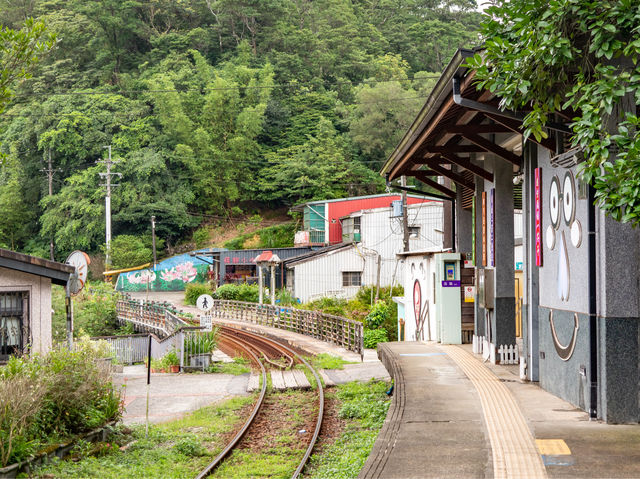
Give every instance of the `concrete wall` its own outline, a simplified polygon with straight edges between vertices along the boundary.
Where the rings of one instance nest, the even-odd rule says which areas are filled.
[[[29,296],[29,316],[30,322],[29,327],[31,336],[28,340],[31,346],[31,351],[35,353],[45,353],[50,350],[52,343],[52,334],[51,283],[50,279],[5,268],[0,268],[0,292],[27,291]]]
[[[577,179],[575,167],[569,170],[551,167],[548,153],[539,148],[538,161],[542,175],[542,209],[543,265],[538,270],[538,289],[539,305],[537,317],[539,348],[539,377],[541,386],[584,410],[589,407],[591,342],[597,345],[597,365],[598,417],[610,422],[640,422],[640,294],[640,231],[606,217],[600,210],[596,210],[596,253],[595,260],[597,285],[596,290],[597,315],[596,338],[590,341],[589,306],[588,200]],[[581,225],[582,235],[580,245],[571,240],[571,225],[567,224],[561,208],[558,229],[549,228],[551,221],[549,203],[552,177],[558,176],[562,191],[567,170],[573,174],[575,183],[576,222]],[[576,344],[572,354],[563,360],[556,347],[569,345],[573,340]],[[551,310],[557,339],[553,338],[550,319]],[[537,332],[534,326],[527,334],[527,342],[531,343],[529,336]],[[555,236],[555,245],[545,239],[547,235]],[[573,325],[578,317],[578,329]],[[567,279],[563,289],[563,279],[566,275]],[[566,262],[563,250],[566,246]]]

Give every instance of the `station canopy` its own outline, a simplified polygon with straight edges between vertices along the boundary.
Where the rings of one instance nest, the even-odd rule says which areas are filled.
[[[478,89],[475,83],[475,71],[465,67],[466,59],[481,51],[461,49],[457,51],[435,86],[414,122],[382,168],[381,173],[390,181],[402,176],[413,177],[449,198],[454,199],[456,195],[455,191],[438,182],[437,177],[442,176],[450,179],[465,193],[473,192],[475,188],[474,176],[493,183],[493,172],[482,166],[482,161],[487,153],[513,165],[514,172],[520,171],[522,161],[522,123],[526,112],[503,111],[499,109],[499,99],[487,89]],[[538,141],[533,138],[528,139],[553,152],[557,150],[556,139],[551,134],[548,138]],[[569,130],[563,123],[547,123],[547,129],[569,134]],[[561,121],[570,120],[563,117]]]

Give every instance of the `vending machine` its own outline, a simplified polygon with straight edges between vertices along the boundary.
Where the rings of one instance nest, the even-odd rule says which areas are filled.
[[[440,253],[435,255],[435,282],[434,282],[436,310],[436,320],[438,335],[438,341],[444,344],[462,344],[461,303],[461,288],[460,273],[461,255],[458,253]]]

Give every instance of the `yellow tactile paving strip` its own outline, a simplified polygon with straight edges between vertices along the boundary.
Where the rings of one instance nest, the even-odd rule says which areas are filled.
[[[537,479],[547,478],[546,470],[533,437],[519,408],[512,394],[500,380],[486,367],[465,350],[457,346],[447,345],[441,345],[441,347],[457,364],[474,385],[480,397],[492,450],[494,475],[495,479]]]
[[[565,441],[561,439],[536,439],[536,444],[541,455],[571,455],[571,451]]]

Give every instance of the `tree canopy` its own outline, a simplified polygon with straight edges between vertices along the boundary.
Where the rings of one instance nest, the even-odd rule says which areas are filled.
[[[19,83],[15,98],[0,118],[0,149],[8,159],[0,170],[0,197],[6,221],[0,228],[0,245],[40,254],[53,236],[60,257],[77,248],[99,252],[104,240],[104,190],[100,185],[104,166],[95,163],[104,156],[104,145],[111,145],[116,164],[112,170],[122,175],[112,193],[113,236],[149,234],[151,214],[156,216],[157,234],[170,245],[190,236],[203,219],[289,206],[304,200],[383,192],[384,183],[377,170],[423,102],[435,78],[456,48],[475,42],[480,17],[472,0],[141,0],[0,0],[0,24],[18,31],[26,18],[34,17],[31,51],[38,53],[53,45],[51,51],[32,67],[32,76]],[[48,196],[47,175],[49,153],[52,159],[53,194]],[[55,45],[43,43],[43,23],[56,38]]]
[[[635,0],[596,1],[584,0],[555,1],[529,0],[509,0],[487,9],[482,31],[485,38],[485,51],[472,59],[469,64],[476,69],[481,85],[500,96],[502,108],[528,110],[524,123],[525,136],[546,137],[545,123],[558,114],[570,119],[573,132],[572,145],[583,149],[586,160],[581,167],[581,176],[595,187],[597,204],[615,219],[635,225],[640,224],[640,124],[635,105],[640,103],[640,10]]]

